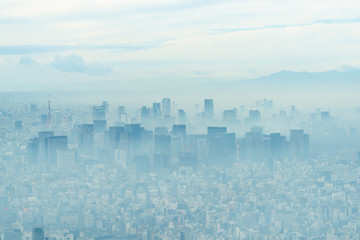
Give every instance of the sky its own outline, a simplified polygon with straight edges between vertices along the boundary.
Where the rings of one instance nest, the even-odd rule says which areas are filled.
[[[0,0],[0,77],[1,91],[64,90],[122,90],[171,89],[215,82],[239,81],[269,75],[283,70],[316,72],[360,68],[360,2],[356,0],[235,0],[145,0],[60,0]]]

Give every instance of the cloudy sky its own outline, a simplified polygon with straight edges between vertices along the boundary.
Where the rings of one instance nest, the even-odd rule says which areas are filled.
[[[94,89],[142,89],[175,87],[179,85],[190,86],[195,82],[230,81],[260,77],[283,70],[316,72],[320,71],[353,69],[360,67],[360,2],[356,0],[218,0],[95,0],[0,0],[0,80],[2,91]]]

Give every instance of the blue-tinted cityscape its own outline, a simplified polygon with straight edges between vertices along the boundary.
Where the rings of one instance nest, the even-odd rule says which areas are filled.
[[[0,0],[0,240],[353,240],[360,239],[360,0],[55,0]]]
[[[357,239],[360,233],[359,191],[360,163],[359,140],[360,108],[356,108],[349,116],[339,115],[335,112],[317,108],[308,112],[291,105],[279,108],[276,102],[269,99],[259,100],[248,106],[235,104],[232,109],[218,109],[215,99],[206,99],[194,105],[192,110],[180,108],[182,102],[167,98],[158,99],[145,105],[132,108],[103,101],[95,105],[77,104],[58,104],[49,100],[41,102],[16,102],[18,94],[2,94],[0,141],[1,156],[0,223],[2,240],[15,239],[141,239],[145,240],[172,239]]]

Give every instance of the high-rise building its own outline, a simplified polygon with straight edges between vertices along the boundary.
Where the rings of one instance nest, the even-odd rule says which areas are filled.
[[[299,160],[303,160],[306,158],[309,148],[309,136],[308,134],[304,134],[304,130],[297,130],[293,129],[291,130],[290,131],[290,153],[291,157]]]
[[[157,118],[157,117],[161,116],[161,104],[159,103],[153,103],[153,118]]]
[[[44,230],[43,228],[35,227],[34,229],[33,227],[32,234],[32,240],[44,240]]]
[[[252,122],[256,122],[261,120],[261,118],[260,111],[258,110],[249,110],[249,121]]]
[[[227,133],[225,127],[208,127],[208,146],[209,148],[208,153],[209,159],[209,163],[224,166],[229,166],[235,161],[236,157],[236,148],[235,133]]]
[[[226,122],[231,122],[236,120],[237,116],[237,111],[235,107],[234,109],[230,110],[224,110],[223,115],[223,121]]]
[[[184,110],[183,109],[179,109],[178,112],[179,125],[180,124],[186,124],[186,115]]]
[[[47,163],[52,165],[55,166],[57,165],[57,151],[60,150],[66,150],[67,148],[67,136],[52,136],[47,138],[48,144],[48,152],[47,150],[48,156]]]
[[[125,111],[125,106],[119,106],[118,109],[118,117],[119,121],[125,122],[126,124],[127,118],[126,120],[127,116],[127,115]]]
[[[39,151],[39,138],[31,138],[28,140],[27,147],[27,152],[28,162],[30,165],[34,165],[38,163]]]
[[[170,135],[155,135],[154,146],[154,164],[155,169],[166,168],[167,168],[171,166],[171,139]]]
[[[124,134],[124,127],[116,126],[111,126],[113,127],[109,127],[109,147],[112,149],[117,149],[119,146],[121,135],[122,134]]]
[[[165,115],[171,115],[171,102],[169,98],[163,98],[162,101],[162,114]]]
[[[107,125],[107,121],[105,120],[93,120],[94,130],[95,133],[104,133],[102,132],[106,131]]]
[[[92,124],[82,124],[84,125],[80,125],[80,132],[79,141],[80,149],[82,153],[90,154],[93,153],[94,147],[94,125]]]
[[[102,106],[106,107],[105,108],[105,112],[108,113],[109,113],[109,103],[107,101],[103,101],[102,104]]]
[[[186,125],[173,125],[173,132],[172,130],[173,135],[178,136],[180,136],[184,138],[186,135]]]
[[[93,120],[105,120],[106,118],[106,106],[104,105],[100,105],[102,106],[93,106]]]
[[[207,120],[213,120],[214,116],[214,112],[213,99],[205,99],[204,102],[204,119]]]
[[[207,134],[210,136],[216,135],[220,134],[225,133],[227,132],[227,128],[225,127],[208,127],[207,130]]]
[[[251,131],[246,133],[245,136],[245,159],[257,162],[261,162],[263,159],[263,128],[259,126],[253,126],[255,127],[251,127]]]
[[[49,144],[48,138],[54,136],[54,132],[52,131],[41,131],[43,132],[39,132],[39,149],[38,153],[39,155],[39,159],[40,163],[46,163],[48,162],[48,158]]]

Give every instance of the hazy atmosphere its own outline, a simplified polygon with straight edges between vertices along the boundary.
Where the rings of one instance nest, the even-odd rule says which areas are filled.
[[[353,0],[295,0],[291,1],[279,0],[97,0],[0,0],[0,240],[219,240],[315,240],[360,239],[360,2]]]

